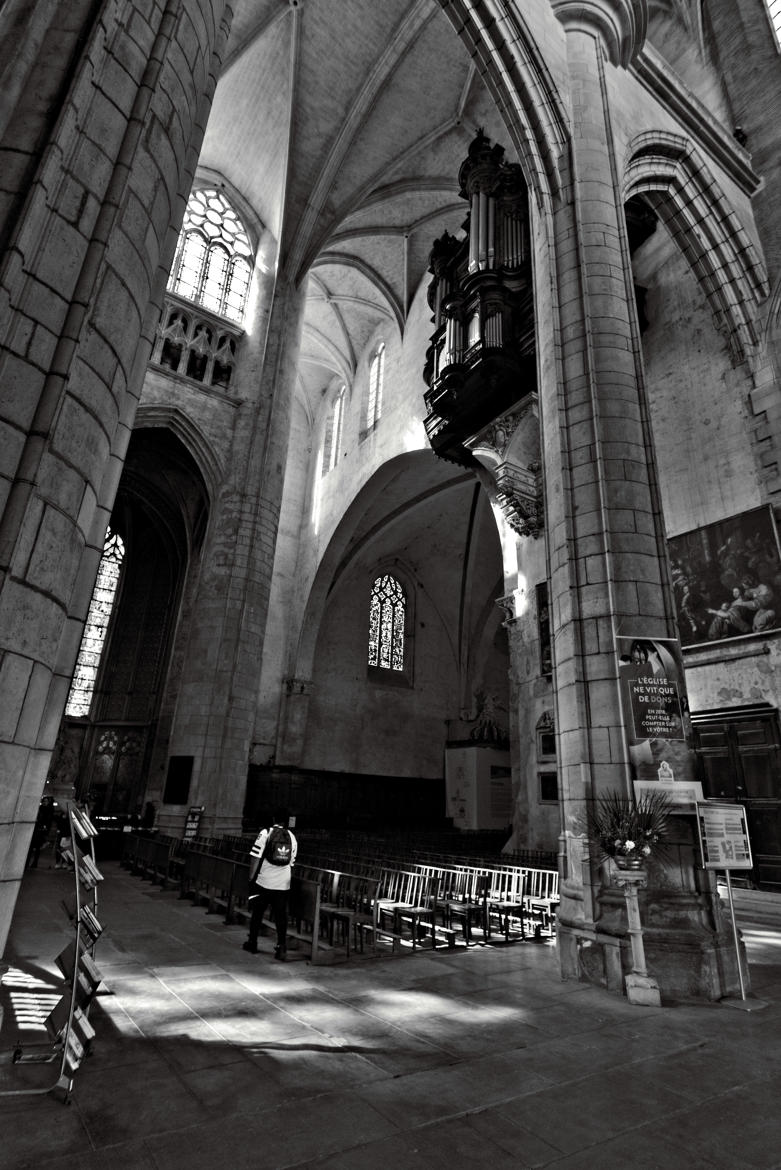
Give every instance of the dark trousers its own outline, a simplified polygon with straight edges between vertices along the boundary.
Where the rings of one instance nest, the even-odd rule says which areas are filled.
[[[289,891],[268,889],[256,885],[257,894],[250,897],[251,915],[249,929],[249,945],[256,948],[261,923],[267,909],[270,905],[277,935],[277,945],[280,951],[286,951],[286,939],[288,919],[287,907]]]

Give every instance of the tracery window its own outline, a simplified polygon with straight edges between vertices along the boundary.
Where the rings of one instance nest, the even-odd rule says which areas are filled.
[[[79,650],[74,674],[66,705],[65,714],[74,717],[88,716],[96,683],[98,670],[113,607],[115,602],[121,568],[125,553],[124,543],[120,537],[109,529],[106,535],[103,552]]]
[[[385,345],[381,342],[370,364],[366,425],[367,431],[372,429],[381,418],[384,374]]]
[[[406,595],[401,583],[390,574],[383,574],[375,579],[371,592],[369,632],[368,666],[399,672],[404,671],[404,640],[406,609]]]
[[[345,388],[343,385],[336,394],[327,419],[323,450],[322,473],[324,475],[333,468],[338,460],[341,446],[344,412]]]
[[[169,290],[237,323],[242,323],[252,270],[252,251],[246,232],[237,214],[223,193],[214,189],[203,188],[192,192],[187,206],[168,285]]]

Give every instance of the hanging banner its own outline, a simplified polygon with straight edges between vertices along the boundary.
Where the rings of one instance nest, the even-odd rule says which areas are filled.
[[[701,785],[695,778],[693,752],[688,741],[690,732],[683,666],[679,643],[673,639],[648,639],[618,637],[617,646],[624,724],[628,750],[633,769],[636,795],[646,790],[665,791],[675,803],[692,808],[695,801],[703,798]]]
[[[750,843],[746,819],[745,807],[738,804],[707,801],[697,803],[697,818],[703,866],[707,869],[742,870],[753,868]]]

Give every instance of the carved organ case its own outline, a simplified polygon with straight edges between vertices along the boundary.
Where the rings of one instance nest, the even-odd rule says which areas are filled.
[[[527,190],[519,165],[504,162],[504,148],[491,142],[480,130],[459,171],[460,196],[470,204],[462,236],[443,235],[434,244],[430,258],[431,283],[427,294],[435,325],[424,368],[427,436],[436,455],[465,466],[475,466],[475,457],[468,444],[482,429],[536,392],[535,330],[529,249]]]

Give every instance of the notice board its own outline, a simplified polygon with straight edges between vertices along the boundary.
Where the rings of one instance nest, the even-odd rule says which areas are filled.
[[[705,801],[696,803],[697,818],[703,866],[707,869],[752,869],[753,865],[744,805],[712,801]]]

